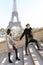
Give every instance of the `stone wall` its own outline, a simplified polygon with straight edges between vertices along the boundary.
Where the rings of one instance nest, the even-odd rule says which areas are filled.
[[[33,31],[34,38],[38,40],[39,41],[43,41],[43,29],[41,29]],[[4,42],[0,42],[0,53],[6,52],[7,50],[7,44],[5,40]],[[17,48],[21,47],[25,45],[25,39],[24,38],[20,41],[15,41],[16,45]]]
[[[38,40],[39,41],[43,41],[43,29],[38,29],[40,30],[33,31],[34,38]]]

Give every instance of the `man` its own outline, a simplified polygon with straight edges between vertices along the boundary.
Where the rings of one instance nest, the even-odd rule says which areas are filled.
[[[10,32],[12,31],[9,29],[7,31],[6,41],[7,40],[8,52],[8,59],[10,63],[13,63],[10,58],[12,49],[15,50],[16,56],[16,60],[21,60],[18,58],[17,51],[17,50],[15,46],[14,45],[14,41]]]
[[[33,38],[32,29],[30,26],[30,24],[26,24],[26,27],[23,33],[20,38],[20,41],[22,39],[25,34],[25,47],[26,55],[28,55],[27,52],[27,48],[29,43],[31,42],[35,42],[35,43],[39,51],[40,49],[38,43],[38,41]]]

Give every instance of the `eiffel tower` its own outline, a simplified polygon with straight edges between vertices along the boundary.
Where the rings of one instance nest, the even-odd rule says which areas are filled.
[[[13,8],[11,20],[8,25],[7,28],[8,29],[10,29],[15,26],[21,28],[22,28],[21,23],[19,20],[18,14],[16,6],[16,0],[13,0]],[[15,16],[17,20],[17,22],[13,21],[14,19]]]

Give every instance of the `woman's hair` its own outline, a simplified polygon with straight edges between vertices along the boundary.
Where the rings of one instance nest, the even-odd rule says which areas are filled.
[[[7,32],[8,36],[11,30],[9,29],[7,29]]]

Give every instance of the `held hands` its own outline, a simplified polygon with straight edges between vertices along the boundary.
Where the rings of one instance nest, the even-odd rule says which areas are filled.
[[[13,38],[13,40],[18,41],[20,41],[21,40],[20,35],[19,37]]]
[[[20,38],[16,39],[13,38],[14,41],[20,41],[21,39]]]
[[[22,38],[18,38],[17,40],[16,38],[16,41],[20,41],[21,39]]]

